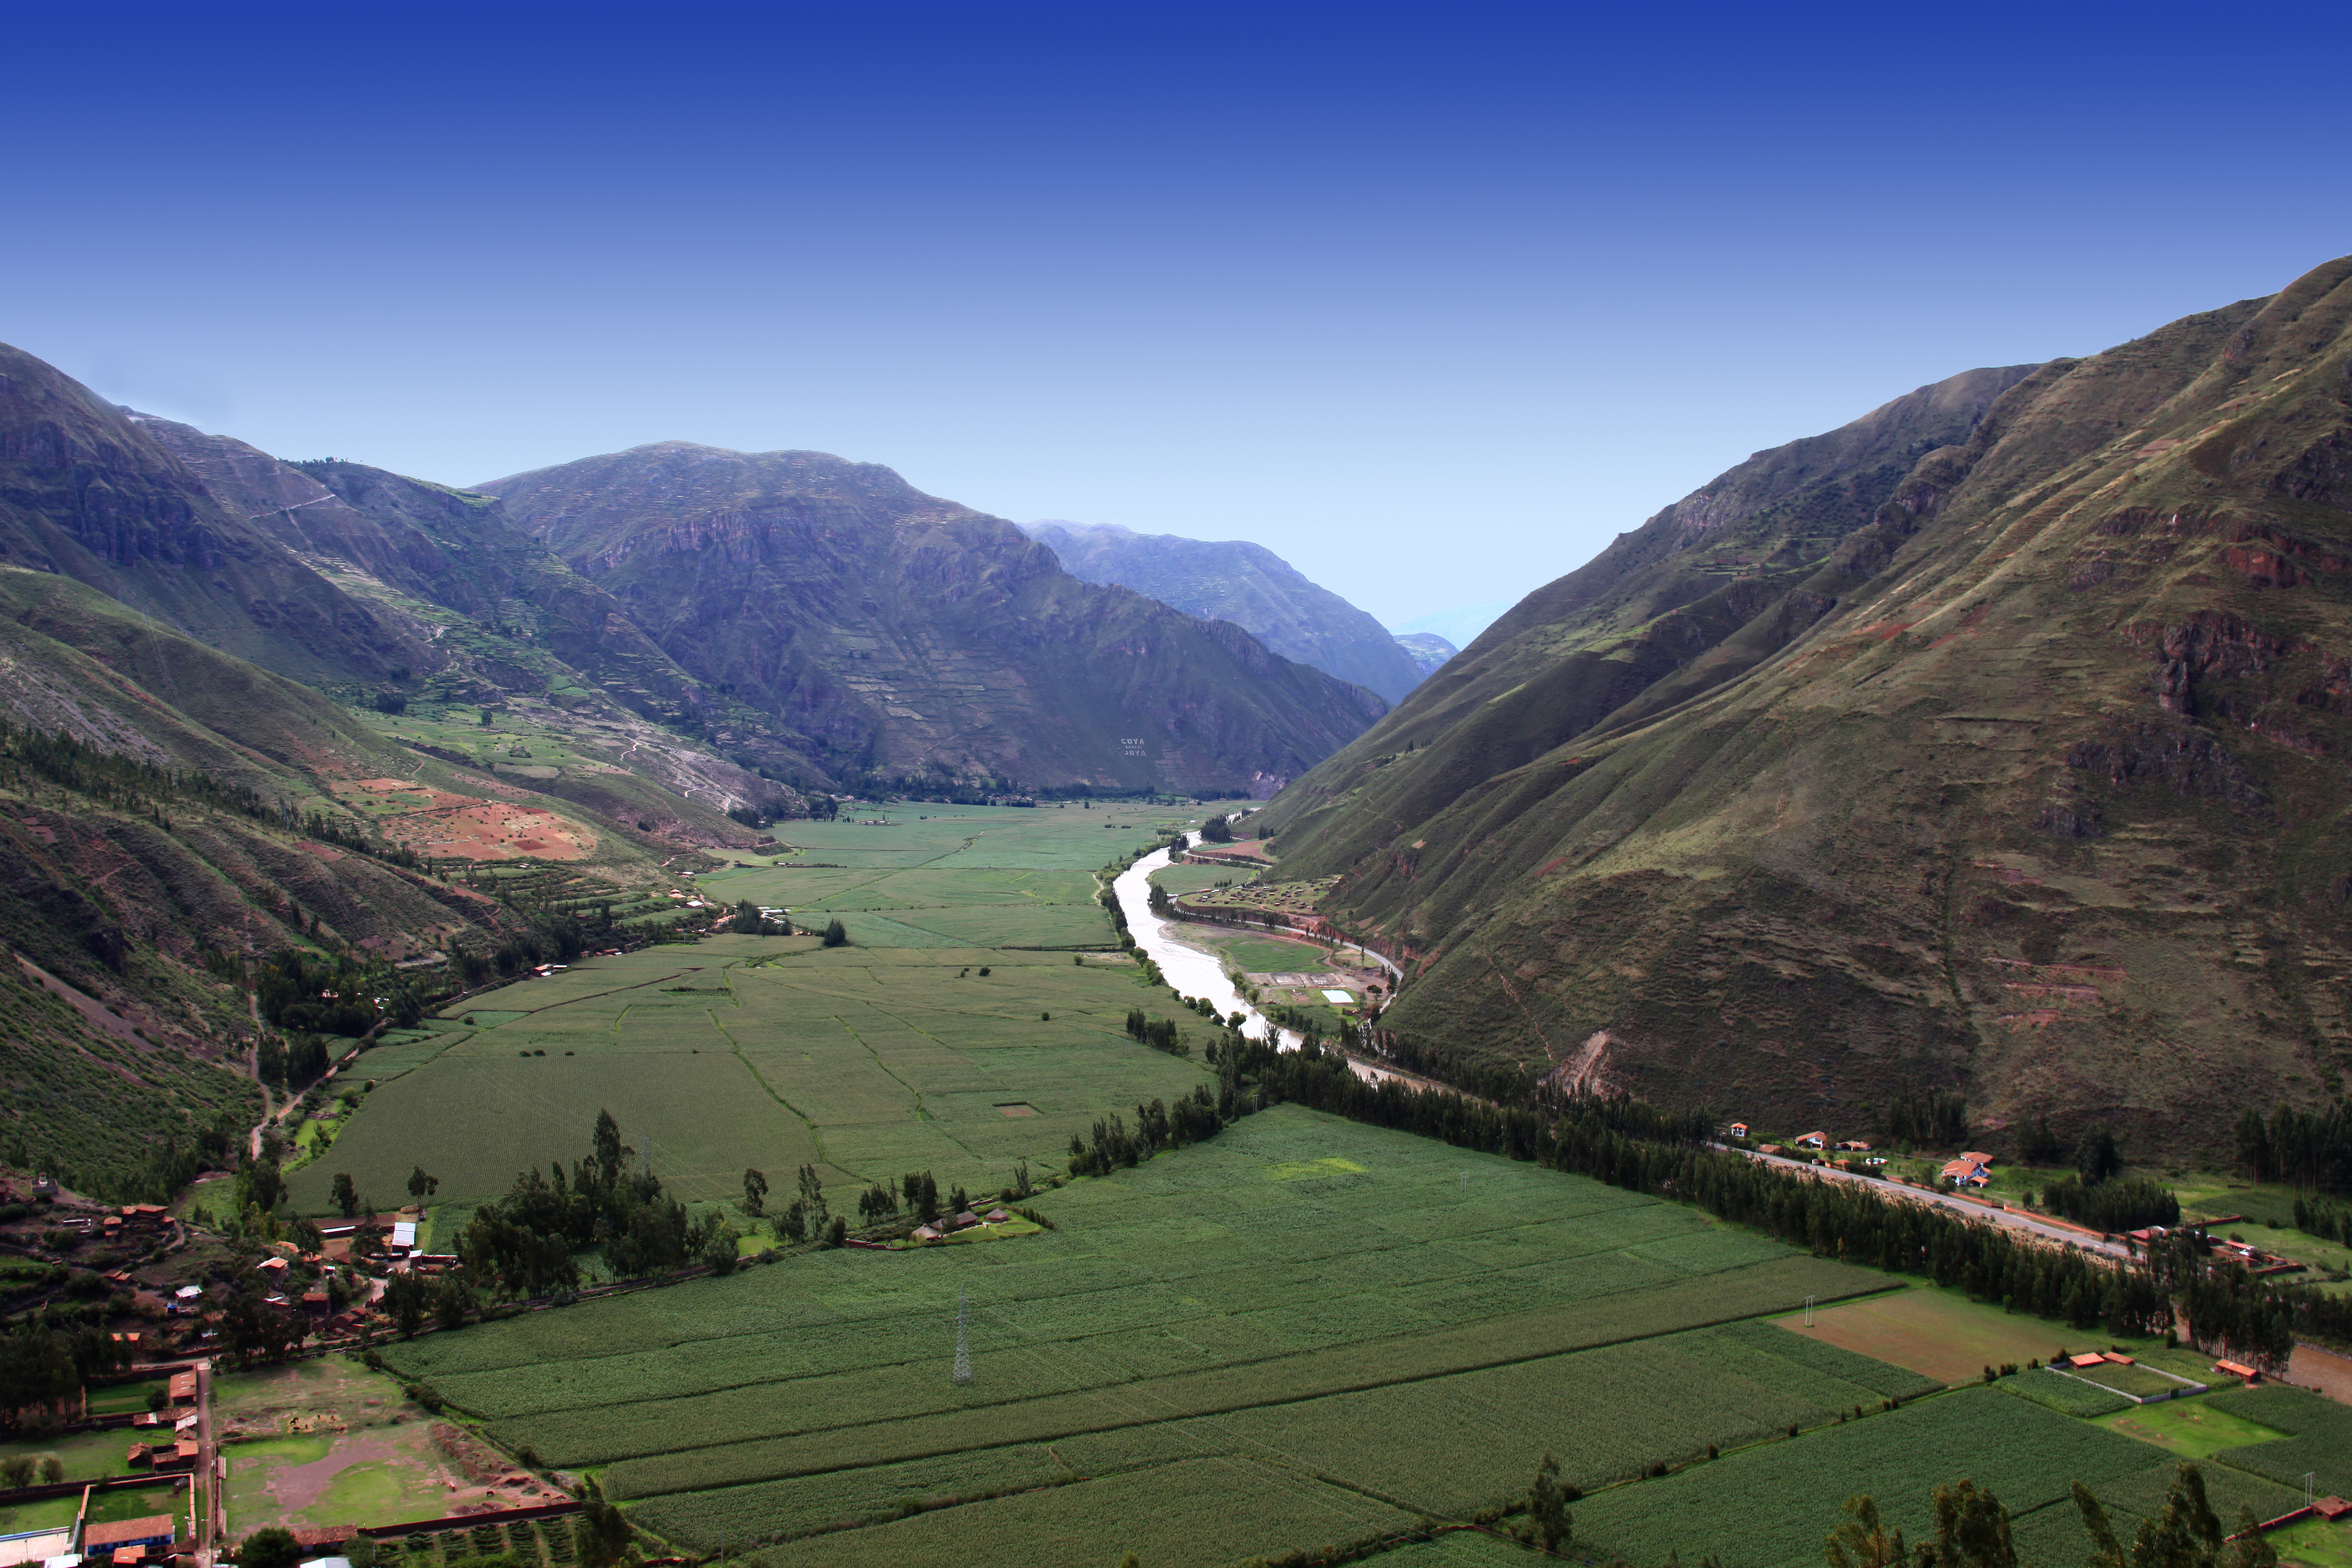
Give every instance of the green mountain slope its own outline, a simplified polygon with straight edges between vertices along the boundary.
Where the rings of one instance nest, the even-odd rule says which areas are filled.
[[[1384,1023],[1402,1047],[1719,1108],[1767,1125],[1825,1121],[1863,1130],[1902,1090],[1959,1088],[1993,1124],[2038,1111],[2220,1143],[2235,1106],[2338,1094],[2352,1059],[2347,752],[2352,745],[2352,259],[2324,266],[2278,295],[2189,318],[2093,359],[1956,378],[1833,436],[1818,464],[1797,446],[1760,456],[1519,605],[1374,731],[1297,784],[1269,813],[1288,875],[1339,877],[1326,906],[1346,923],[1388,936],[1415,971]]]
[[[1225,619],[1253,633],[1274,652],[1374,691],[1393,704],[1420,682],[1422,670],[1371,616],[1310,581],[1270,550],[1244,541],[1208,542],[1170,535],[1143,535],[1116,525],[1094,525],[1048,520],[1023,526],[1024,533],[1053,549],[1065,569],[1086,582],[1125,586],[1202,619]]]
[[[888,469],[805,451],[746,454],[669,441],[478,486],[503,500],[509,514],[615,598],[676,662],[760,718],[714,723],[718,742],[755,752],[773,736],[835,777],[1011,782],[1041,785],[1269,792],[1354,737],[1385,710],[1376,695],[1276,657],[1238,626],[1197,621],[1138,594],[1081,583],[1010,523],[919,492]]]
[[[69,575],[205,643],[300,679],[366,679],[422,653],[414,638],[344,594],[223,500],[130,417],[34,357],[0,344],[0,563]]]

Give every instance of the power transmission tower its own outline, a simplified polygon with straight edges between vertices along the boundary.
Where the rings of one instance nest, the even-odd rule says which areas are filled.
[[[960,1290],[958,1313],[956,1348],[953,1365],[952,1381],[959,1385],[969,1384],[972,1378],[968,1342],[967,1311],[967,1295]]]

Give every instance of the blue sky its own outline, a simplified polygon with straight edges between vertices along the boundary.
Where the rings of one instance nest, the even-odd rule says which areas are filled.
[[[2184,313],[2267,291],[2352,246],[2352,182],[2340,66],[2352,47],[2347,7],[1706,7],[1040,5],[26,5],[0,0],[11,237],[0,249],[0,335],[119,400],[236,435],[286,457],[341,456],[459,484],[660,438],[840,452],[988,511],[1263,542],[1389,622],[1525,592],[1753,450],[1836,425],[1918,384],[1967,367],[2094,352]]]

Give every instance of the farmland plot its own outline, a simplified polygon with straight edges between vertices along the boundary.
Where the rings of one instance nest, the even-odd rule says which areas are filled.
[[[1130,1006],[1177,1016],[1171,994],[1142,988],[1139,969],[1118,953],[1007,950],[994,943],[1103,950],[1113,939],[1089,870],[1149,837],[1137,826],[1104,832],[1105,812],[932,809],[933,819],[887,829],[797,823],[795,858],[852,861],[846,869],[760,867],[711,873],[698,887],[710,899],[841,909],[853,945],[824,950],[815,938],[719,938],[593,960],[477,998],[431,1033],[363,1055],[353,1076],[378,1081],[331,1157],[293,1173],[292,1199],[308,1213],[328,1212],[333,1175],[348,1172],[362,1192],[389,1202],[418,1163],[439,1179],[443,1203],[467,1207],[501,1193],[520,1168],[579,1158],[598,1110],[613,1110],[629,1143],[681,1197],[715,1204],[738,1194],[746,1167],[782,1174],[812,1163],[830,1187],[853,1191],[928,1168],[944,1186],[994,1192],[1025,1162],[1042,1175],[1097,1118],[1186,1093],[1207,1079],[1201,1066],[1138,1046],[1124,1031]]]
[[[889,1512],[910,1488],[964,1497],[1033,1473],[1041,1450],[1080,1475],[1190,1478],[1205,1463],[1328,1478],[1411,1508],[1474,1508],[1516,1489],[1547,1445],[1570,1457],[1583,1484],[1928,1386],[1927,1380],[1851,1352],[1742,1322],[1811,1294],[1829,1300],[1883,1288],[1883,1278],[1729,1231],[1694,1211],[1576,1178],[1284,1107],[1243,1121],[1213,1142],[1040,1198],[1058,1229],[1010,1243],[902,1254],[818,1253],[732,1278],[533,1315],[395,1347],[393,1361],[489,1423],[491,1435],[562,1466],[605,1465],[605,1485],[674,1542],[707,1551],[723,1528],[739,1542]],[[961,1387],[945,1376],[957,1296],[967,1296],[974,1380]],[[926,1523],[1028,1517],[991,1504],[960,1504]],[[1616,1426],[1578,1415],[1599,1405]]]
[[[1746,1568],[1810,1568],[1821,1561],[1822,1537],[1840,1521],[1839,1503],[1857,1491],[1874,1495],[1885,1519],[1912,1540],[1933,1537],[1930,1500],[1934,1487],[1967,1477],[1990,1488],[2017,1514],[2064,1500],[2070,1482],[2080,1479],[2095,1490],[2148,1468],[2147,1447],[2094,1426],[1980,1387],[1930,1399],[1862,1421],[1745,1450],[1683,1471],[1588,1497],[1575,1509],[1578,1537],[1589,1551],[1660,1563],[1673,1551],[1693,1559],[1709,1552]]]

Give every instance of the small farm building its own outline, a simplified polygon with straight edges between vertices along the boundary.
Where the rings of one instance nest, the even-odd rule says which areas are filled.
[[[1749,1129],[1747,1123],[1735,1121],[1729,1125],[1727,1130],[1729,1137],[1744,1140],[1749,1136]]]
[[[1824,1149],[1828,1142],[1824,1133],[1818,1131],[1812,1131],[1799,1136],[1794,1142],[1798,1147],[1817,1150]]]

